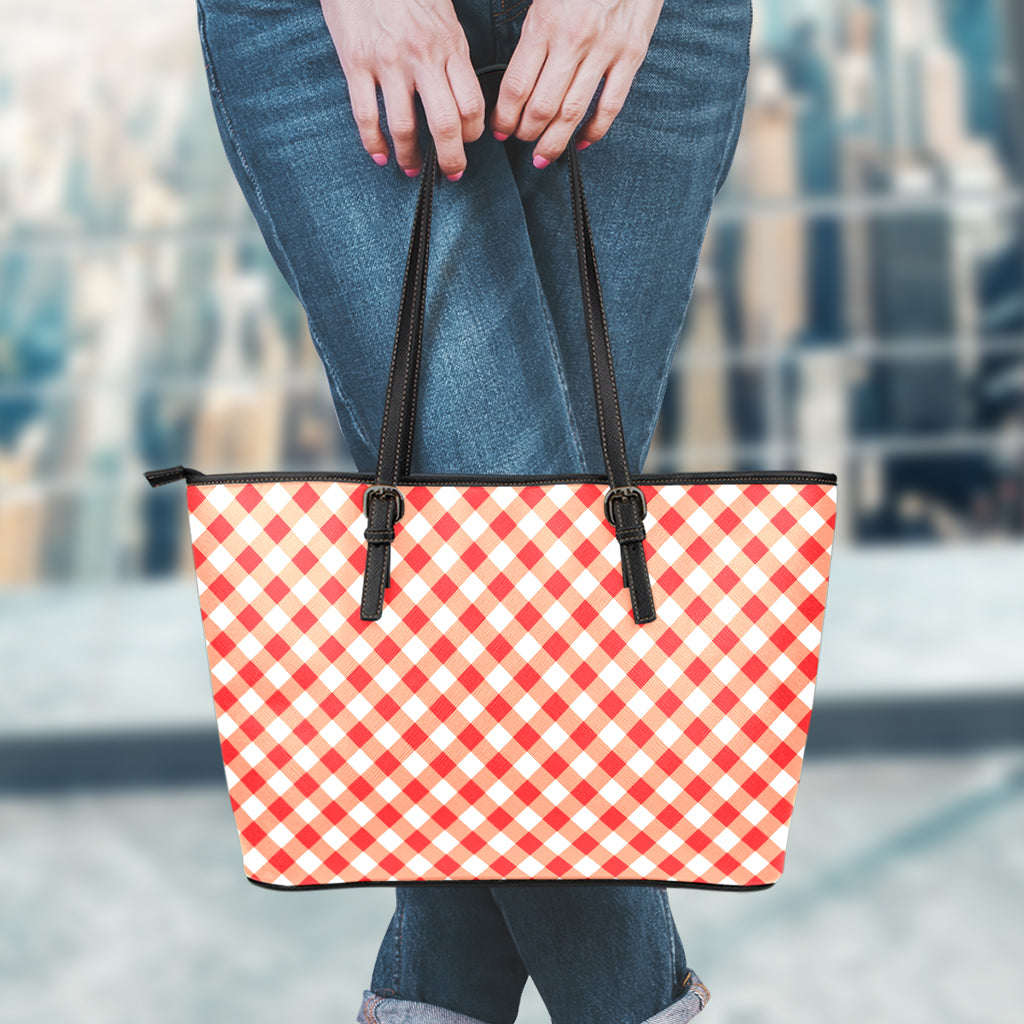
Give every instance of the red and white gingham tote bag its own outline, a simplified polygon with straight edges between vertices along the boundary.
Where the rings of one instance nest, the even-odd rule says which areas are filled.
[[[225,773],[248,880],[276,888],[403,883],[607,880],[754,889],[772,885],[781,874],[811,714],[836,512],[836,476],[822,473],[784,472],[629,475],[600,287],[576,151],[567,150],[581,284],[607,474],[521,477],[409,475],[437,155],[431,145],[424,166],[392,359],[377,474],[270,472],[210,476],[182,466],[145,473],[153,487],[184,477],[195,567]]]

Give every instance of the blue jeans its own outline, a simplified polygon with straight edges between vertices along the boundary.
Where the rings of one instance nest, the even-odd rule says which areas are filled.
[[[317,0],[198,0],[199,30],[214,113],[229,161],[275,262],[304,307],[314,344],[325,368],[340,427],[359,472],[374,472],[406,257],[420,178],[408,178],[392,159],[381,169],[360,145],[342,71]],[[540,171],[532,166],[533,142],[498,141],[487,130],[466,148],[468,167],[458,183],[440,177],[434,202],[421,377],[410,472],[520,474],[604,472],[574,244],[568,170],[563,160]],[[742,117],[749,57],[750,0],[667,0],[624,106],[605,137],[579,154],[608,323],[630,469],[642,471],[658,419],[713,199],[729,169]],[[707,991],[687,964],[662,886],[572,881],[558,885],[515,882],[496,885],[397,885],[395,910],[359,1014],[364,1024],[512,1024],[527,975],[532,976],[555,1024],[689,1021],[706,1003]],[[509,61],[529,6],[528,0],[453,0],[476,68]],[[422,151],[428,140],[425,115],[416,95]],[[377,92],[382,126],[389,141],[383,97]]]
[[[688,965],[664,886],[601,882],[529,883],[516,881],[497,885],[423,884],[396,886],[396,909],[384,937],[357,1020],[361,1024],[514,1024],[527,975],[532,978],[554,1024],[680,1024],[695,1017],[708,1001],[709,992]]]

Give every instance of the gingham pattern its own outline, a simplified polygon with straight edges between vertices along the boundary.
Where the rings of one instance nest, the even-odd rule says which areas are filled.
[[[646,550],[658,619],[638,626],[622,582],[619,544],[601,509],[605,488],[595,483],[404,486],[406,512],[397,525],[383,615],[376,622],[359,619],[365,551],[362,481],[262,481],[188,485],[188,505],[198,588],[226,776],[248,878],[280,886],[431,880],[625,879],[741,886],[771,884],[780,876],[811,711],[834,527],[836,486],[780,483],[641,484],[648,502]]]

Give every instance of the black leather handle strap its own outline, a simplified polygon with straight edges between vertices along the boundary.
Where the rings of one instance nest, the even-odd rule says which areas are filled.
[[[605,514],[615,527],[620,547],[624,585],[629,590],[634,621],[639,624],[654,621],[656,613],[644,549],[646,502],[641,491],[631,483],[609,337],[592,234],[590,227],[576,149],[571,140],[565,151],[569,159],[574,226],[598,420],[605,462],[611,485],[605,497]]]
[[[439,171],[433,139],[428,141],[408,255],[387,389],[376,478],[363,497],[368,523],[365,538],[368,544],[360,614],[362,619],[379,619],[390,578],[390,544],[394,537],[393,525],[400,517],[398,481],[409,476],[422,344],[433,193]],[[631,483],[610,345],[592,237],[575,146],[570,142],[556,163],[569,163],[574,229],[599,428],[610,488],[605,500],[605,513],[616,530],[622,556],[623,583],[629,589],[634,620],[638,623],[654,621],[656,616],[643,544],[646,507],[642,492]],[[503,70],[502,64],[484,70]]]
[[[394,484],[409,474],[422,345],[434,184],[439,171],[432,139],[424,163],[407,262],[385,401],[385,408],[376,475],[377,482]]]

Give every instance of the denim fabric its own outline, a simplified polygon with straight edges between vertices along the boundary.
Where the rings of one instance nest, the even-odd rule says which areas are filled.
[[[352,116],[346,82],[317,0],[198,0],[198,24],[212,104],[225,151],[273,258],[307,313],[311,336],[325,368],[339,424],[359,472],[374,472],[405,263],[420,179],[407,177],[391,157],[382,169],[364,151]],[[440,177],[434,204],[421,378],[411,465],[412,473],[604,473],[575,251],[566,162],[538,170],[532,166],[533,143],[512,138],[501,144],[487,130],[466,148],[468,167],[458,183]],[[607,317],[630,469],[641,471],[653,436],[714,196],[729,169],[741,122],[749,57],[750,0],[667,0],[623,108],[605,137],[579,154]],[[708,993],[687,965],[663,886],[570,882],[559,885],[396,885],[396,905],[360,1015],[365,1024],[512,1024],[529,973],[556,1024],[676,1024],[697,1014]],[[476,68],[510,60],[529,6],[528,0],[453,0]],[[422,103],[415,96],[422,150],[428,138]],[[390,144],[383,98],[377,91],[381,124]]]
[[[364,1024],[513,1024],[528,975],[532,978],[554,1024],[639,1024],[643,1021],[672,1024],[692,1019],[708,1001],[708,991],[688,965],[663,885],[573,882],[559,884],[518,882],[490,886],[417,884],[396,887],[396,910],[384,935],[358,1020]]]
[[[359,471],[374,471],[406,255],[420,179],[407,177],[393,160],[379,168],[363,150],[352,115],[346,82],[317,0],[198,0],[199,26],[213,106],[228,157],[277,265],[305,307],[314,343],[324,364],[341,429]],[[501,144],[487,131],[466,146],[467,170],[458,183],[440,178],[435,199],[427,287],[423,364],[411,472],[522,473],[603,472],[572,225],[568,169],[563,160],[540,171],[532,166],[533,144],[512,138]],[[655,431],[712,201],[729,165],[741,120],[749,50],[750,0],[666,0],[643,62],[622,110],[604,138],[579,154],[608,321],[630,466],[640,471]],[[476,68],[509,60],[529,5],[513,0],[455,0]],[[429,136],[419,97],[415,96],[423,149]],[[382,125],[388,135],[383,98],[377,91]]]
[[[488,1024],[478,1019],[438,1005],[379,995],[369,990],[364,990],[362,1003],[357,1018],[357,1024]],[[692,970],[687,977],[687,983],[684,995],[648,1019],[644,1024],[682,1024],[693,1019],[708,1003],[709,992]],[[592,1017],[592,1021],[612,1018]]]

